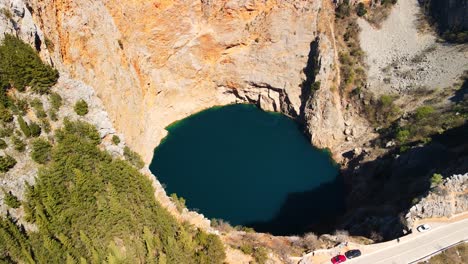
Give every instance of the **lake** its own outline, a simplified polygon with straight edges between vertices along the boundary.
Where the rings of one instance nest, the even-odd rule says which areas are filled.
[[[312,146],[295,121],[281,114],[262,111],[253,105],[237,104],[208,109],[181,120],[167,127],[169,134],[155,150],[150,169],[165,187],[168,194],[175,193],[179,196],[184,197],[188,208],[197,210],[208,218],[220,218],[234,225],[253,227],[256,231],[282,235],[302,234],[331,221],[344,211],[344,188],[341,179],[338,175],[339,169],[332,161],[329,154]]]

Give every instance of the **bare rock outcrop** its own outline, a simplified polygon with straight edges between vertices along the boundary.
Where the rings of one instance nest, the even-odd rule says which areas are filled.
[[[416,220],[428,218],[449,218],[457,214],[468,211],[468,173],[464,173],[466,174],[454,175],[444,180],[443,184],[435,188],[425,197],[421,199],[418,203],[411,207],[406,217],[408,227],[412,227]]]
[[[27,43],[36,48],[36,49],[40,54],[43,59],[50,62],[50,56],[45,44],[45,38],[43,33],[34,20],[31,13],[27,8],[23,0],[0,0],[0,40],[2,40],[5,34],[11,34],[17,36]]]

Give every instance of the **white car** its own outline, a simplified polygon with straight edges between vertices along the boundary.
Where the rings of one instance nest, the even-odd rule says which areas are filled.
[[[425,224],[418,226],[417,229],[419,232],[425,232],[431,229],[431,228],[428,224]]]

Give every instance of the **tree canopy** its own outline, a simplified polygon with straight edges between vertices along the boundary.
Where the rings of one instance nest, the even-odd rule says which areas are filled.
[[[114,158],[106,152],[99,149],[100,137],[95,127],[84,122],[64,120],[64,126],[56,132],[56,144],[52,147],[50,161],[40,168],[36,185],[29,187],[23,204],[26,215],[26,220],[37,225],[38,232],[27,232],[10,217],[0,220],[0,261],[33,263],[178,263],[222,263],[225,257],[223,246],[217,236],[205,233],[187,224],[179,224],[177,220],[155,200],[151,182],[127,161]]]
[[[31,46],[12,35],[6,34],[4,39],[0,47],[0,88],[5,89],[12,86],[22,91],[29,85],[33,91],[40,94],[48,93],[49,89],[57,82],[59,76],[58,71],[42,61],[35,50]]]

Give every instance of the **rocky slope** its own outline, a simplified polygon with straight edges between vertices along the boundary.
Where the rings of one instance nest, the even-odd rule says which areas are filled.
[[[236,102],[252,102],[267,110],[280,111],[294,117],[305,116],[313,134],[312,141],[319,147],[335,149],[343,140],[344,121],[341,112],[339,94],[330,91],[336,70],[333,40],[330,30],[334,18],[325,13],[330,11],[331,5],[329,1],[296,0],[280,1],[174,1],[52,1],[26,0],[35,21],[47,37],[52,59],[59,69],[92,86],[102,100],[117,130],[126,135],[128,143],[136,149],[148,163],[152,157],[153,149],[166,134],[164,127],[177,120],[208,107]],[[321,69],[316,81],[322,81],[321,89],[305,110],[309,87],[302,88],[302,84],[315,77],[306,66],[314,58],[320,59]],[[315,44],[319,49],[310,49]]]
[[[369,65],[368,76],[368,85],[373,94],[407,94],[415,90],[429,90],[442,89],[452,86],[468,67],[468,53],[465,45],[449,45],[439,42],[434,31],[422,32],[415,21],[418,16],[422,16],[417,0],[405,0],[397,3],[387,19],[382,24],[381,28],[376,28],[363,19],[357,20],[362,29],[360,36],[361,45],[367,56],[365,62]]]
[[[454,175],[444,180],[442,184],[433,189],[427,196],[423,198],[409,210],[409,212],[405,217],[407,222],[407,226],[411,228],[414,222],[420,219],[435,218],[449,218],[455,215],[468,211],[468,173],[464,174]]]

